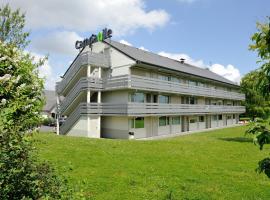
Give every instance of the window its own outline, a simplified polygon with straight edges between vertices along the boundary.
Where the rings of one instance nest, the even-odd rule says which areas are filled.
[[[162,75],[157,76],[160,78],[158,79],[165,81],[169,81],[170,79],[170,77],[168,76]]]
[[[163,117],[159,117],[159,126],[166,126],[166,118],[164,115]]]
[[[217,119],[217,115],[213,115],[212,118],[215,122]]]
[[[144,103],[144,95],[145,97],[144,93],[135,92],[137,93],[132,93],[131,96],[131,102]]]
[[[218,105],[222,105],[224,103],[222,101],[218,101]]]
[[[228,117],[227,115],[227,119],[231,119],[231,118],[230,114]]]
[[[198,82],[198,86],[203,87],[205,86],[204,83],[200,82]]]
[[[158,95],[153,95],[153,103],[158,103]]]
[[[222,120],[222,115],[218,115],[218,119],[221,120]]]
[[[176,117],[172,117],[172,124],[175,125],[179,125],[180,123],[180,116],[174,116]]]
[[[189,97],[189,104],[197,104],[197,98],[193,97]]]
[[[170,117],[166,117],[167,119],[167,125],[170,125]]]
[[[233,119],[235,119],[235,114],[233,114]]]
[[[179,79],[175,77],[171,77],[171,81],[174,82],[180,83],[180,80]]]
[[[136,128],[134,129],[140,128],[144,128],[144,117],[135,117],[137,118],[133,118],[129,120],[129,124],[130,128]]]
[[[191,123],[196,123],[197,122],[196,118],[192,118],[188,121]]]
[[[204,122],[204,116],[199,116],[199,122]]]
[[[189,85],[193,86],[197,86],[199,84],[197,82],[189,80]]]
[[[169,104],[169,96],[161,95],[159,95],[159,103],[164,103]]]
[[[147,103],[151,103],[151,94],[146,94],[146,101]]]

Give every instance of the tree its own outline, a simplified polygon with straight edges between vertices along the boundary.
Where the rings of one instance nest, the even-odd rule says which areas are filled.
[[[0,40],[5,43],[14,45],[18,48],[24,48],[28,45],[29,41],[27,39],[28,35],[29,37],[29,32],[24,32],[25,20],[25,14],[22,14],[19,9],[13,12],[9,6],[10,5],[5,5],[4,7],[0,9]]]
[[[261,59],[257,61],[259,62],[257,63],[262,63],[259,70],[263,73],[265,74],[265,78],[259,81],[258,89],[259,88],[264,96],[269,96],[270,94],[270,17],[268,17],[268,23],[257,23],[257,32],[252,35],[251,39],[254,43],[249,46],[250,50],[255,51],[257,51],[258,57]]]
[[[246,99],[244,103],[246,107],[246,115],[254,120],[257,117],[263,118],[267,118],[269,116],[270,112],[270,102],[268,97],[263,96],[257,86],[259,83],[259,81],[266,78],[265,74],[258,70],[256,70],[250,72],[244,76],[241,80],[240,86],[242,91],[245,95]]]
[[[61,199],[66,192],[65,183],[55,175],[53,168],[48,164],[43,162],[39,162],[33,149],[31,136],[40,120],[40,112],[44,102],[42,96],[43,84],[43,80],[38,77],[38,67],[42,64],[42,60],[36,64],[30,54],[24,52],[23,47],[27,44],[26,40],[28,33],[23,32],[24,22],[24,15],[21,15],[19,11],[12,12],[7,5],[1,10],[0,51],[0,189],[0,199],[39,199],[43,198],[50,199]]]
[[[268,18],[268,23],[257,23],[257,32],[252,35],[251,39],[254,43],[250,45],[250,50],[257,51],[259,59],[261,60],[257,61],[262,64],[259,69],[258,68],[259,73],[263,74],[263,78],[258,80],[258,88],[264,96],[269,97],[270,89],[270,18]],[[256,136],[254,138],[255,143],[259,145],[261,151],[265,144],[270,144],[270,131],[265,124],[265,122],[255,122],[255,124],[252,123],[246,133],[250,133]],[[264,172],[270,179],[270,157],[261,160],[258,164],[258,168],[257,170],[259,173]]]

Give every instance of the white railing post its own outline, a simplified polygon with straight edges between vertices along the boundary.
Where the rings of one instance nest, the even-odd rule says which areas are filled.
[[[60,117],[59,110],[59,96],[57,93],[56,102],[57,100],[56,105],[56,134],[59,135],[59,115]]]

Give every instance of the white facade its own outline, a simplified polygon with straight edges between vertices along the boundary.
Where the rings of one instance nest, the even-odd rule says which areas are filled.
[[[67,116],[67,119],[60,129],[61,134],[98,138],[102,137],[107,138],[120,138],[124,139],[135,138],[144,138],[164,135],[175,134],[212,128],[229,126],[238,123],[239,114],[245,112],[245,108],[239,105],[245,98],[239,91],[239,87],[235,85],[231,85],[207,78],[192,75],[161,68],[150,64],[144,64],[134,59],[126,52],[124,52],[105,42],[98,42],[93,44],[91,49],[87,47],[82,51],[74,61],[66,72],[62,81],[58,83],[56,88],[58,95],[64,97],[60,104],[60,114]],[[149,53],[145,52],[147,57]]]

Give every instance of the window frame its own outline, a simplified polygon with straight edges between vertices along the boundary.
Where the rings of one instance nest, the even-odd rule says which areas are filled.
[[[145,103],[145,93],[141,92],[133,92],[135,93],[130,93],[130,102],[135,103]],[[143,96],[143,102],[139,101],[134,101],[137,99],[133,96],[137,94],[142,94]]]
[[[172,125],[181,125],[181,117],[179,116],[173,116],[172,119]],[[177,119],[177,123],[175,123],[175,119]]]
[[[200,117],[199,115],[199,122],[205,122],[205,116],[201,115]],[[202,117],[203,120],[201,120]]]
[[[143,117],[134,117],[130,119],[129,120],[129,128],[132,129],[140,129],[145,128],[145,124],[144,121],[145,123],[145,118]],[[142,118],[143,122],[143,127],[137,127],[136,122],[137,119],[141,118]]]

